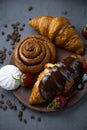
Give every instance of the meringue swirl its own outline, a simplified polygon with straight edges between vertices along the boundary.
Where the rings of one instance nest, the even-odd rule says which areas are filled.
[[[16,79],[23,73],[19,70],[20,69],[13,65],[6,65],[4,66],[0,69],[0,87],[1,87],[7,90],[13,90],[19,87],[20,86],[20,82],[18,80],[14,80]]]

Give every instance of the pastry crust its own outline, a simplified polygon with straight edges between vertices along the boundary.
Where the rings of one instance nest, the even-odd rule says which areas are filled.
[[[55,42],[55,44],[57,44],[59,46],[64,48],[69,51],[72,51],[78,54],[83,54],[84,52],[84,45],[83,41],[78,34],[75,28],[73,27],[68,19],[64,17],[59,17],[43,16],[38,16],[29,21],[29,25],[33,27],[35,29],[41,34],[48,37],[50,40]]]
[[[32,104],[37,104],[46,102],[46,101],[41,94],[39,88],[40,90],[39,86],[43,78],[47,73],[52,72],[52,69],[51,68],[56,66],[59,67],[61,66],[57,63],[55,64],[53,64],[47,63],[45,66],[45,67],[44,71],[41,72],[38,77],[37,80],[34,85],[30,96],[29,99],[29,103]],[[66,81],[63,87],[64,87],[64,89],[60,91],[58,91],[58,94],[62,94],[61,93],[65,96],[69,96],[70,97],[71,96],[74,91],[75,93],[75,86],[74,88],[75,82],[77,82],[76,84],[78,84],[78,81],[79,80],[75,81],[74,77],[69,77],[67,81],[67,78]],[[79,55],[71,55],[70,57],[74,59],[77,59],[81,62],[85,59]],[[79,72],[79,67],[82,67],[77,65],[78,66],[78,70],[76,70],[77,72],[77,74],[78,72],[77,77],[78,79],[78,74],[79,74],[80,77],[82,72]],[[72,69],[71,71],[72,75],[75,75],[76,74],[74,69],[72,73]],[[65,66],[68,62],[69,61],[66,61],[62,60],[62,63],[66,62]],[[66,73],[68,69],[67,69],[65,73],[66,76]],[[57,83],[59,82],[61,81],[57,81]],[[67,59],[68,58],[64,59],[67,60]],[[70,65],[72,64],[70,63],[69,63]],[[64,70],[65,72],[65,69]],[[50,86],[50,83],[49,84]]]
[[[24,72],[28,72],[32,74],[37,74],[43,70],[44,69],[44,65],[49,62],[54,63],[56,59],[56,50],[55,46],[51,43],[49,39],[48,39],[43,36],[36,34],[35,35],[31,35],[26,37],[19,42],[16,47],[14,51],[14,62],[20,69],[21,70]]]

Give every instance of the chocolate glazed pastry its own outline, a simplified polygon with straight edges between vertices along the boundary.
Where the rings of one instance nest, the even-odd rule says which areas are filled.
[[[36,74],[40,72],[44,69],[44,65],[49,62],[51,63],[55,63],[54,62],[56,58],[56,51],[55,47],[48,39],[43,36],[36,34],[35,35],[31,35],[26,37],[18,43],[14,51],[14,61],[15,65],[19,67],[21,71],[22,70],[24,72],[28,72],[32,74]]]
[[[83,72],[81,61],[82,59],[81,57],[76,55],[77,56],[72,56],[74,55],[67,57],[66,59],[59,63],[55,64],[48,64],[44,67],[46,67],[44,71],[42,72],[41,73],[38,78],[33,88],[31,95],[29,99],[29,103],[31,104],[35,104],[39,103],[48,102],[52,100],[55,96],[62,94],[62,95],[70,97],[73,93],[74,92],[79,88],[78,86],[82,84],[82,78],[84,73]],[[83,86],[82,87],[83,89]]]

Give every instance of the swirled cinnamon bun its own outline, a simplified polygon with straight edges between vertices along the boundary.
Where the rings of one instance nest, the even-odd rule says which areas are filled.
[[[31,35],[26,37],[19,42],[16,47],[14,51],[14,62],[16,66],[20,68],[20,70],[22,70],[24,72],[30,72],[32,74],[36,74],[42,71],[44,67],[45,64],[49,62],[52,63],[55,61],[56,57],[56,51],[55,46],[51,43],[49,39],[48,39],[43,36],[36,34],[35,35]]]

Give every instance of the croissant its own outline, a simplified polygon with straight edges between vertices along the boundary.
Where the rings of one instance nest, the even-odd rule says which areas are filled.
[[[29,103],[32,104],[37,104],[51,101],[56,95],[58,95],[62,94],[62,95],[70,97],[70,95],[72,95],[75,91],[75,90],[79,88],[78,86],[80,85],[84,85],[82,83],[83,72],[82,65],[81,61],[82,63],[83,58],[77,55],[72,55],[68,57],[67,58],[60,62],[55,64],[51,64],[49,63],[45,65],[45,68],[39,75],[36,82],[35,83],[30,96],[29,99]]]
[[[76,30],[71,24],[67,18],[63,17],[59,17],[43,16],[38,16],[29,21],[29,25],[33,27],[35,29],[41,34],[47,37],[52,41],[54,41],[54,43],[61,47],[62,47],[68,50],[68,51],[72,51],[78,54],[83,54],[84,50],[84,46],[83,41],[78,34]]]
[[[14,51],[13,57],[15,65],[19,67],[21,71],[22,70],[24,72],[28,72],[32,74],[37,74],[43,70],[44,69],[44,65],[49,62],[52,63],[54,63],[56,59],[56,50],[55,46],[51,43],[49,39],[48,39],[43,36],[36,34],[35,35],[31,35],[24,38],[18,43]]]

